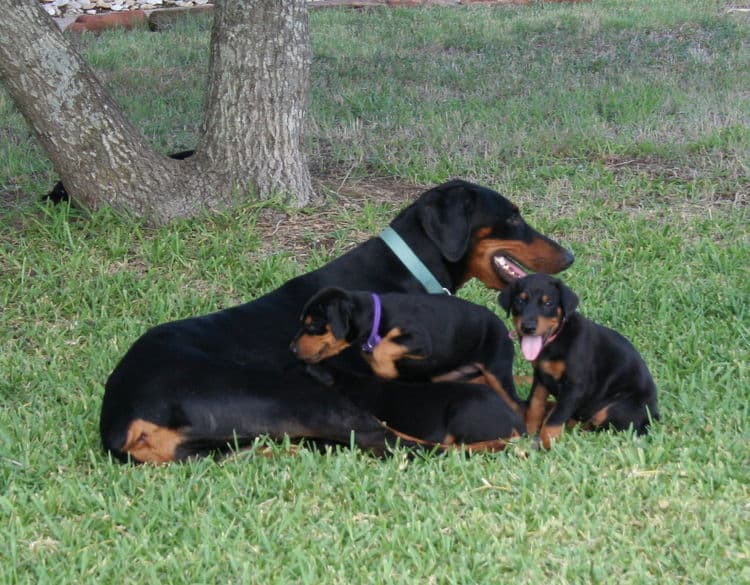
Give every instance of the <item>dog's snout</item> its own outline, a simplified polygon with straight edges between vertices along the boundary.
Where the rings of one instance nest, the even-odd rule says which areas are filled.
[[[290,344],[289,348],[292,353],[296,355],[298,352],[298,346],[297,341],[295,338]]]
[[[537,319],[527,319],[522,321],[521,326],[521,334],[532,334],[536,332],[537,326]]]

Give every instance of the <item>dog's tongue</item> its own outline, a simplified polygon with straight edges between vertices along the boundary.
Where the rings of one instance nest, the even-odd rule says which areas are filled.
[[[536,359],[541,351],[543,344],[543,336],[523,336],[521,340],[521,346],[522,352],[526,360],[531,361]]]

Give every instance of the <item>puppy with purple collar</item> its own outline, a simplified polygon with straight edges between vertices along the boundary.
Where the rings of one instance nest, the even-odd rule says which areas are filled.
[[[499,294],[499,304],[512,319],[524,358],[534,365],[534,379],[525,421],[529,435],[538,432],[542,444],[547,449],[560,435],[565,425],[584,423],[587,427],[600,428],[612,427],[618,430],[631,429],[640,434],[646,433],[651,420],[658,420],[656,386],[643,359],[629,341],[618,332],[593,322],[576,311],[579,301],[578,296],[558,279],[539,273],[519,278]],[[557,399],[549,410],[547,400],[550,393]]]
[[[516,392],[512,375],[513,345],[504,324],[491,310],[449,295],[414,295],[398,293],[377,293],[327,288],[314,295],[303,308],[300,329],[291,343],[291,350],[300,359],[309,364],[315,364],[334,356],[351,346],[358,347],[374,374],[380,378],[410,381],[450,381],[464,376],[466,370],[472,370],[480,381],[488,385],[519,415],[523,416],[523,404]]]

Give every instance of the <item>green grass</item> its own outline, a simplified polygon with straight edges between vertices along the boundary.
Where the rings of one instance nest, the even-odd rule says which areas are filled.
[[[24,202],[44,192],[56,177],[6,95],[0,94],[0,514],[0,583],[206,583],[732,583],[750,583],[750,309],[749,180],[748,19],[724,13],[722,2],[643,1],[500,8],[314,12],[311,17],[314,51],[309,148],[312,169],[334,192],[325,207],[285,216],[279,208],[248,204],[222,214],[151,229],[103,210],[88,216],[64,206],[48,207]],[[568,433],[551,452],[535,452],[524,439],[500,455],[373,458],[355,451],[255,457],[250,452],[218,463],[204,461],[158,468],[120,466],[100,452],[97,428],[103,381],[132,342],[149,326],[250,300],[345,250],[384,225],[405,199],[372,195],[386,176],[410,188],[458,175],[472,178],[509,194],[534,226],[572,247],[578,259],[564,279],[581,295],[583,313],[626,334],[643,354],[659,385],[663,419],[647,439],[609,433]],[[162,34],[110,34],[80,40],[80,47],[106,84],[161,152],[191,147],[200,121],[208,36],[205,22]],[[495,308],[495,294],[471,282],[461,296]],[[530,369],[518,359],[519,374]]]

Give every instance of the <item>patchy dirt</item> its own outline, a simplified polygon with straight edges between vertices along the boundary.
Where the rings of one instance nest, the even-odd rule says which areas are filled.
[[[209,13],[213,10],[213,4],[205,4],[198,6],[174,6],[166,8],[150,8],[145,4],[135,11],[136,4],[129,10],[114,12],[110,11],[109,2],[99,2],[95,9],[96,14],[80,14],[80,11],[70,10],[68,3],[60,2],[54,9],[58,11],[53,17],[60,29],[75,32],[97,32],[110,28],[132,28],[137,21],[148,22],[148,27],[153,31],[168,30],[178,18]],[[480,4],[487,5],[529,5],[535,0],[308,0],[308,9],[342,8],[361,9],[385,7],[402,8],[441,6],[454,6]],[[570,3],[588,2],[592,0],[540,0],[549,3]],[[48,6],[57,5],[50,0],[40,0]],[[61,13],[60,8],[66,9]]]
[[[686,184],[695,183],[710,176],[709,169],[714,172],[722,165],[722,161],[707,160],[697,167],[694,160],[691,165],[671,163],[658,157],[642,157],[630,158],[614,156],[609,156],[604,159],[604,166],[612,172],[618,178],[627,174],[645,176],[652,180]],[[721,168],[725,171],[720,180],[716,180],[716,189],[711,195],[701,198],[700,204],[703,206],[729,203],[736,206],[747,206],[750,201],[750,186],[743,170],[737,164],[727,164]]]
[[[340,240],[331,235],[343,228],[347,229],[350,248],[372,235],[370,231],[358,230],[353,223],[342,227],[339,222],[342,213],[360,214],[367,203],[385,204],[397,210],[406,206],[428,187],[387,178],[377,179],[348,180],[340,179],[314,179],[314,189],[326,196],[326,203],[307,212],[286,213],[277,209],[269,208],[260,211],[257,218],[256,227],[262,242],[259,252],[263,254],[282,249],[303,260],[314,250],[332,252]]]
[[[277,209],[263,209],[258,216],[256,226],[262,241],[258,254],[262,255],[283,249],[303,261],[315,250],[340,253],[373,235],[373,230],[358,229],[354,220],[341,225],[341,217],[361,214],[366,204],[383,204],[393,209],[393,213],[411,203],[420,194],[430,187],[392,178],[372,178],[351,180],[336,178],[314,179],[316,191],[326,195],[326,201],[322,206],[289,214]],[[721,182],[728,188],[705,193],[700,197],[672,197],[667,200],[663,194],[655,192],[652,197],[646,195],[630,200],[615,197],[605,204],[632,217],[645,217],[656,223],[669,223],[677,218],[687,223],[693,218],[731,209],[746,208],[750,203],[750,195],[747,184],[742,177],[730,177]],[[688,165],[673,165],[656,157],[626,158],[608,157],[603,164],[616,175],[641,174],[652,179],[689,183],[699,181],[706,177],[702,170]],[[575,216],[574,201],[563,196],[556,201],[559,216]],[[351,243],[344,250],[340,247],[343,240]],[[346,230],[346,238],[340,238],[340,230]],[[594,237],[592,232],[582,239]],[[595,231],[606,228],[598,226]],[[588,230],[581,230],[580,236]]]
[[[32,198],[30,195],[18,189],[0,189],[0,209],[13,209],[22,207],[28,204]]]
[[[694,181],[705,175],[700,168],[693,166],[672,164],[656,156],[652,157],[645,156],[632,158],[612,155],[604,158],[604,166],[612,171],[616,176],[627,172],[633,172],[647,175],[654,178],[677,180],[683,182],[689,182]],[[735,174],[731,179],[738,179],[740,174]]]

